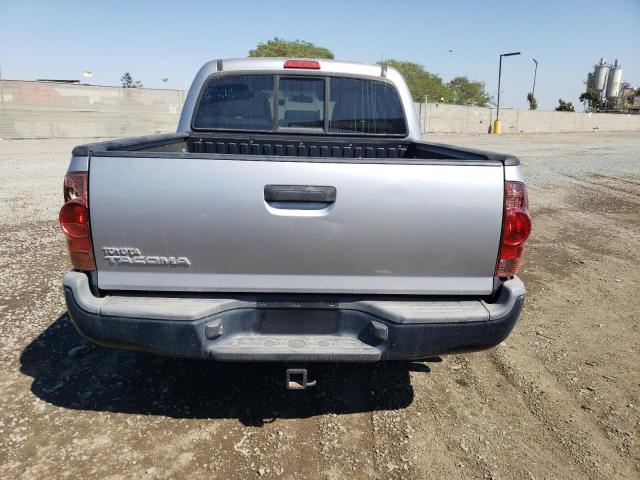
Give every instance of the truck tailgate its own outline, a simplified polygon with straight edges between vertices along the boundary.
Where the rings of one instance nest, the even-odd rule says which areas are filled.
[[[98,274],[98,288],[111,290],[210,292],[214,291],[490,295],[501,230],[503,202],[503,167],[501,163],[365,163],[282,161],[243,159],[174,158],[95,156],[90,158],[90,220]],[[311,192],[307,197],[286,196],[291,192]],[[335,192],[335,202],[330,198],[321,197],[327,192]],[[283,196],[268,201],[274,190]],[[334,187],[328,190],[303,187]]]

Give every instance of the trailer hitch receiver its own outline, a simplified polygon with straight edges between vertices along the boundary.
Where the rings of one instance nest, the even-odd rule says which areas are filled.
[[[310,381],[308,380],[308,376],[307,369],[303,368],[290,368],[286,370],[286,388],[290,390],[302,390],[316,385],[316,380]]]

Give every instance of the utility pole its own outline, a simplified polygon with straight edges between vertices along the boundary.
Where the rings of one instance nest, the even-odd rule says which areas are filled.
[[[534,76],[533,83],[532,94],[535,98],[535,89],[537,72],[538,62],[534,57],[533,60],[534,64],[535,63]]]
[[[496,120],[494,121],[494,125],[493,134],[501,134],[501,123],[499,119],[500,100],[501,82],[501,76],[502,58],[510,56],[520,55],[521,52],[512,52],[505,54],[500,54],[499,61],[499,69],[498,90],[497,105]]]

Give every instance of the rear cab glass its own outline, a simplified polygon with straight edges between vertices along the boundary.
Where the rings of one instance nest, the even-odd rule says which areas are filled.
[[[274,89],[274,77],[270,75],[232,75],[234,76],[214,77],[208,82],[200,98],[194,123],[197,128],[214,129],[268,131],[273,129]]]
[[[324,129],[325,96],[325,80],[320,78],[292,77],[285,77],[279,79],[278,98],[278,125],[282,127],[311,128]]]
[[[401,101],[395,87],[386,81],[364,78],[281,75],[275,74],[225,74],[212,76],[206,83],[200,96],[192,124],[194,131],[215,130],[273,132],[297,131],[335,135],[387,135],[404,136],[407,132],[406,121]]]

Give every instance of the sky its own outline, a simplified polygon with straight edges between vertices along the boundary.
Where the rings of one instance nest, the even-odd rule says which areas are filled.
[[[79,79],[91,84],[119,85],[119,77],[127,70],[147,87],[163,88],[162,78],[168,78],[166,88],[187,89],[200,66],[210,59],[243,57],[258,44],[275,36],[291,40],[302,39],[330,49],[337,59],[375,63],[382,58],[414,61],[447,81],[459,75],[486,82],[488,93],[496,97],[499,54],[520,50],[521,54],[503,60],[501,107],[526,108],[526,94],[532,89],[535,57],[539,63],[536,85],[536,96],[541,110],[552,110],[560,97],[577,105],[588,73],[602,56],[610,63],[617,57],[623,67],[623,80],[640,88],[640,0],[580,1],[548,0],[526,1],[400,1],[247,1],[133,1],[103,0],[99,2],[83,1],[0,0],[0,70],[3,79],[34,80],[38,78]],[[93,71],[92,79],[82,79],[84,69]]]

